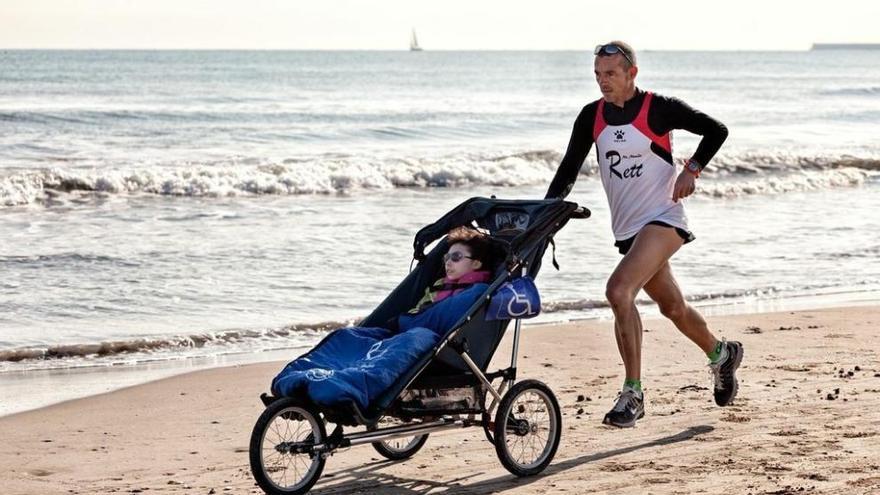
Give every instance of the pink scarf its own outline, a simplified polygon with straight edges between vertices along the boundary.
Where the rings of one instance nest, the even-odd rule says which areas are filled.
[[[491,274],[487,271],[481,271],[470,272],[455,280],[450,280],[446,277],[439,281],[444,285],[469,284],[469,285],[488,282]],[[468,287],[463,287],[461,288],[456,288],[446,289],[438,291],[434,297],[433,303],[441,302],[444,299],[459,293]]]

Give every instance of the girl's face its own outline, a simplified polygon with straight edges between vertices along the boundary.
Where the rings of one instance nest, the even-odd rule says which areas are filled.
[[[459,243],[454,243],[444,257],[445,265],[446,275],[449,280],[457,280],[466,274],[472,272],[479,270],[482,266],[481,261],[470,258],[471,254],[470,250],[466,245]]]

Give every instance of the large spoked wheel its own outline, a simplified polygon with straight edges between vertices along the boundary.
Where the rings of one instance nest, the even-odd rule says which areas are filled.
[[[561,435],[561,415],[558,402],[553,393],[544,383],[536,380],[526,380],[516,384],[503,396],[495,417],[494,443],[499,460],[506,469],[516,476],[530,476],[542,472],[552,460],[558,448]]]
[[[424,445],[428,438],[428,434],[412,436],[379,441],[371,443],[372,447],[381,455],[387,459],[392,460],[404,460],[409,458],[416,454]],[[404,423],[400,421],[392,418],[381,418],[379,428],[396,426]],[[373,427],[369,430],[375,430],[377,427]]]
[[[320,477],[325,464],[325,458],[314,450],[314,446],[325,441],[327,437],[324,422],[311,408],[300,405],[291,399],[287,398],[277,400],[267,407],[256,422],[251,437],[249,450],[251,470],[256,481],[265,493],[272,495],[296,495],[306,493]]]

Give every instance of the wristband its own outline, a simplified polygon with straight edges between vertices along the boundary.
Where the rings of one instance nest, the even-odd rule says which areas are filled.
[[[696,177],[700,177],[701,168],[700,164],[696,161],[690,158],[685,165],[685,169]]]

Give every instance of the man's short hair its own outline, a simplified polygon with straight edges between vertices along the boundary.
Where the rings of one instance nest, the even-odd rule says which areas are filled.
[[[636,54],[635,51],[630,44],[620,40],[614,40],[599,46],[596,52],[596,56],[612,56],[613,54],[608,53],[604,50],[599,50],[599,48],[612,47],[616,47],[622,55],[624,69],[627,70],[637,64]]]

